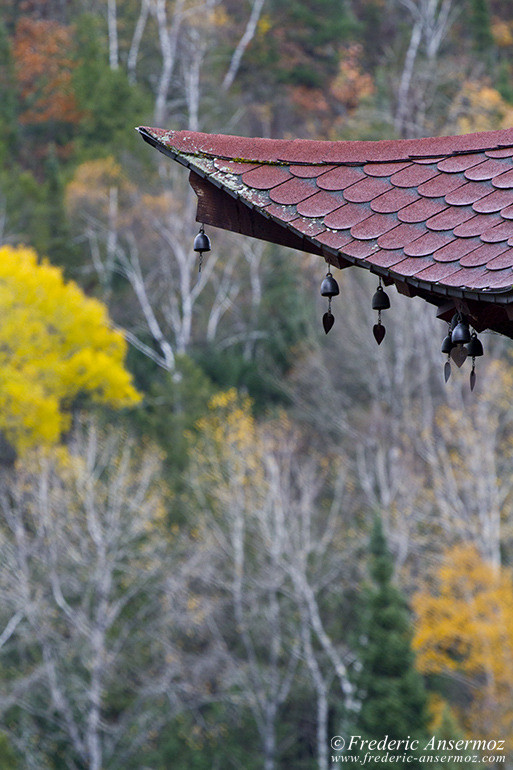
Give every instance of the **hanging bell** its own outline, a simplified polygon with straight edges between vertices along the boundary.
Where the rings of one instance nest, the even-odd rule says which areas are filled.
[[[451,338],[453,345],[465,344],[470,342],[471,336],[468,322],[461,316],[459,320],[452,332]]]
[[[390,300],[380,283],[377,289],[372,298],[372,309],[379,311],[385,310],[390,308]]]
[[[193,249],[197,252],[201,253],[211,251],[211,246],[210,239],[204,231],[202,227],[199,233],[195,237]]]
[[[322,297],[328,297],[328,309],[326,313],[324,313],[322,320],[324,330],[326,334],[330,331],[333,326],[335,319],[331,311],[331,305],[332,297],[337,296],[340,292],[338,284],[334,277],[333,277],[329,268],[328,271],[321,284],[320,292]]]
[[[330,298],[339,295],[340,292],[339,287],[337,282],[329,271],[322,282],[320,290],[321,295]]]
[[[448,334],[443,340],[441,348],[441,353],[449,355],[454,345],[450,334]]]
[[[473,358],[483,356],[484,352],[482,343],[477,336],[476,332],[474,331],[471,336],[470,341],[467,345],[467,351],[469,356]]]
[[[204,227],[202,224],[200,230],[196,236],[194,241],[193,250],[199,254],[199,272],[201,272],[203,257],[203,253],[211,251],[211,246],[210,239],[204,231]]]
[[[379,346],[384,338],[387,331],[381,321],[381,314],[382,310],[390,309],[390,299],[383,289],[380,277],[378,287],[372,298],[372,304],[371,302],[372,309],[378,311],[378,321],[373,327],[373,334]]]

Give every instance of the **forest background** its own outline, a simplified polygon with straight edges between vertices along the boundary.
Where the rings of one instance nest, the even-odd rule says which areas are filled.
[[[0,431],[0,769],[5,770],[261,770],[325,770],[335,762],[331,736],[504,740],[506,767],[513,765],[513,473],[512,343],[487,334],[474,394],[462,369],[444,386],[439,344],[446,330],[431,308],[393,293],[385,343],[375,347],[370,299],[377,283],[362,271],[342,271],[335,326],[327,338],[322,331],[319,286],[325,270],[317,258],[211,229],[213,248],[199,276],[194,251],[195,199],[183,171],[143,144],[132,128],[147,125],[256,136],[343,139],[382,139],[459,133],[513,126],[513,6],[502,0],[8,0],[0,0],[0,358]]]

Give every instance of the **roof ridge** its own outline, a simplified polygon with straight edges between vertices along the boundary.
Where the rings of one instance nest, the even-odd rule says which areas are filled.
[[[505,149],[513,147],[513,128],[465,134],[407,139],[353,140],[275,139],[261,137],[255,138],[179,130],[139,127],[138,130],[145,139],[155,141],[168,150],[191,156],[243,162],[258,162],[264,164],[320,166],[319,165],[356,166],[368,163],[424,160],[430,158],[451,157],[479,152]]]

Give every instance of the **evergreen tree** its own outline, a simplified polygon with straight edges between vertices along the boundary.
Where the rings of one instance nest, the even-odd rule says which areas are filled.
[[[12,57],[11,43],[4,23],[0,17],[0,103],[3,107],[0,111],[0,163],[3,167],[8,164],[15,148],[17,136],[17,122],[14,65]]]
[[[33,202],[31,216],[31,226],[29,232],[30,241],[38,252],[48,258],[52,263],[61,267],[65,270],[67,277],[71,277],[76,271],[79,260],[79,250],[72,239],[64,205],[64,186],[61,168],[55,145],[49,145],[48,154],[42,166],[44,174],[44,182],[37,187],[38,199]]]
[[[470,24],[476,52],[482,55],[488,53],[493,45],[493,38],[491,30],[490,11],[488,0],[471,0],[471,5]]]
[[[427,717],[426,695],[422,678],[415,668],[412,648],[409,615],[405,601],[398,589],[392,584],[393,564],[385,539],[380,519],[376,519],[370,543],[371,557],[370,571],[373,583],[366,600],[365,626],[360,655],[361,669],[358,682],[361,706],[357,721],[358,733],[369,740],[381,739],[387,736],[390,740],[422,738],[426,735]]]
[[[117,158],[121,153],[129,151],[136,153],[138,137],[131,127],[140,124],[152,112],[149,98],[137,86],[130,84],[127,76],[123,69],[113,70],[108,65],[107,43],[102,34],[101,22],[91,14],[83,14],[76,20],[77,66],[73,73],[73,88],[82,117],[76,133],[76,156],[82,160],[112,155]]]

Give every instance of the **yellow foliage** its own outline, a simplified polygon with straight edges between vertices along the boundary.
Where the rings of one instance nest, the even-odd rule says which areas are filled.
[[[108,188],[111,186],[120,186],[128,183],[120,165],[111,157],[99,159],[84,162],[78,167],[73,178],[68,187],[67,193],[71,201],[76,197],[81,197],[84,195],[96,196],[98,189]]]
[[[490,85],[489,80],[485,79],[480,81],[465,81],[452,103],[450,114],[451,123],[460,134],[482,131],[493,130],[510,127],[512,118],[512,112],[511,108],[498,91]],[[448,128],[453,131],[452,125]]]
[[[445,711],[450,708],[446,700],[437,693],[428,693],[429,729],[431,734],[435,734],[439,732],[442,726],[444,714]]]
[[[265,37],[268,33],[272,27],[272,22],[271,17],[267,14],[262,14],[258,22],[257,27],[257,34],[261,37]]]
[[[72,179],[67,186],[65,198],[66,209],[71,215],[83,217],[88,215],[100,219],[105,218],[109,210],[109,204],[113,189],[116,193],[119,209],[117,213],[119,218],[121,211],[130,207],[135,190],[134,186],[127,178],[121,166],[111,157],[83,162],[76,170]],[[122,221],[118,221],[117,226],[122,225]]]
[[[225,8],[221,5],[213,9],[211,13],[211,22],[214,27],[224,27],[228,24],[229,20],[229,16]]]
[[[95,400],[117,407],[129,405],[138,401],[139,397],[123,364],[126,351],[126,343],[121,333],[111,329],[106,309],[100,302],[86,297],[76,284],[64,282],[61,270],[46,263],[40,264],[34,251],[24,247],[2,246],[0,250],[0,309],[2,320],[0,327],[0,429],[20,452],[38,443],[49,444],[57,441],[69,422],[64,408],[80,393],[88,393]]]
[[[235,388],[215,395],[209,403],[209,414],[197,422],[199,438],[195,443],[195,454],[203,471],[215,477],[222,476],[233,485],[239,484],[244,485],[251,481],[257,483],[260,476],[261,464],[260,460],[263,450],[261,438],[251,411],[252,403],[249,397],[239,396]],[[209,462],[205,463],[203,458],[209,458]]]
[[[258,538],[262,538],[267,546],[272,538],[273,526],[268,519],[274,509],[270,501],[275,493],[272,486],[276,481],[271,458],[282,454],[288,438],[292,437],[290,426],[284,418],[260,424],[253,417],[251,399],[238,393],[234,388],[214,396],[210,401],[208,414],[197,422],[190,457],[191,482],[199,505],[199,511],[203,508],[213,515],[223,532],[229,522],[237,522],[236,527],[243,526],[254,547]],[[205,530],[199,523],[198,543],[205,537]]]
[[[511,46],[513,43],[513,22],[509,22],[504,20],[496,19],[491,26],[491,30],[495,44],[499,47],[503,48]]]
[[[423,673],[462,673],[474,690],[474,707],[470,713],[471,727],[482,734],[500,727],[510,736],[513,732],[513,586],[511,572],[504,568],[496,568],[483,560],[473,545],[460,545],[447,551],[445,558],[435,577],[434,591],[422,591],[413,598],[413,605],[417,618],[413,646],[417,653],[417,665]]]

